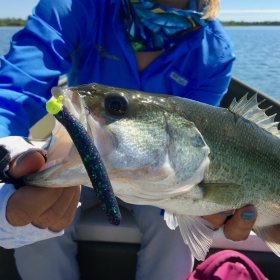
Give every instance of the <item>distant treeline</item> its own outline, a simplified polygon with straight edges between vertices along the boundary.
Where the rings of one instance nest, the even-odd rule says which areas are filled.
[[[25,26],[26,22],[26,20],[19,18],[3,18],[1,19],[0,17],[0,26]]]
[[[280,26],[280,22],[278,21],[272,21],[256,22],[248,22],[240,21],[242,22],[230,21],[221,21],[221,23],[225,26]]]
[[[256,22],[248,22],[240,21],[242,22],[230,21],[222,21],[221,23],[225,26],[280,26],[280,22],[278,21],[274,21]],[[26,20],[19,18],[0,18],[0,26],[25,26],[26,22]]]

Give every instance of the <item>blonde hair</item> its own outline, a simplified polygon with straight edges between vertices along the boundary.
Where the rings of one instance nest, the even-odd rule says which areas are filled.
[[[203,5],[208,5],[208,10],[204,16],[203,15],[203,19],[205,19],[212,20],[216,18],[218,14],[220,6],[220,0],[203,0]]]

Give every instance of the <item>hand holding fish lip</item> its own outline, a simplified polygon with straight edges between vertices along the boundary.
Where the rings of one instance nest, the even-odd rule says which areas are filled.
[[[71,224],[75,213],[80,196],[80,191],[81,187],[77,186],[68,188],[59,188],[55,189],[49,188],[41,188],[28,186],[24,186],[15,192],[8,200],[6,211],[6,218],[9,223],[14,226],[23,226],[30,223],[39,228],[48,228],[54,232],[59,232]],[[9,174],[14,177],[17,178],[27,174],[37,172],[45,162],[43,156],[38,152],[30,154],[26,154],[19,163],[17,161],[20,156],[16,158],[10,163]]]

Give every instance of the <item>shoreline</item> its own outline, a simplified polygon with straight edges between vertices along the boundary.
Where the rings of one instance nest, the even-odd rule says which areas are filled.
[[[280,22],[276,21],[268,22],[267,21],[263,22],[246,22],[240,21],[242,22],[228,21],[219,21],[221,22],[223,26],[280,26]]]
[[[221,22],[223,26],[280,26],[280,21],[271,21],[255,22],[235,21],[219,21]],[[15,18],[0,18],[0,27],[24,27],[26,23],[26,21],[25,19]]]

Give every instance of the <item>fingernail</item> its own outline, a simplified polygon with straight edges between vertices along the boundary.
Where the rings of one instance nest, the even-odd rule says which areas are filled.
[[[243,220],[248,221],[252,221],[254,218],[256,214],[257,213],[252,213],[242,212],[241,217]]]
[[[234,212],[228,213],[220,212],[219,214],[223,216],[227,217],[234,214],[232,213]]]
[[[19,165],[21,161],[26,155],[31,154],[36,152],[36,150],[31,150],[27,151],[20,156],[17,160],[15,164],[17,167]]]

